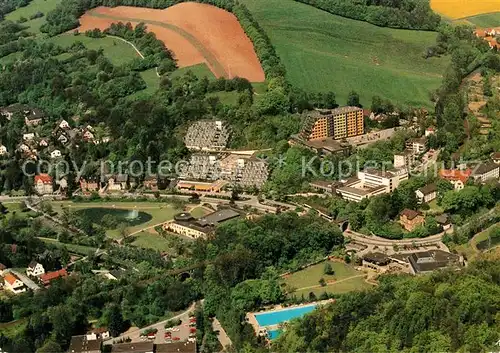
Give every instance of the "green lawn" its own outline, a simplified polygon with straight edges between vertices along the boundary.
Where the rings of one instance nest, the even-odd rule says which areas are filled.
[[[441,76],[449,60],[436,58],[426,60],[422,56],[426,48],[435,43],[436,33],[430,32],[391,29],[378,27],[365,22],[352,20],[330,14],[307,5],[290,0],[242,0],[270,38],[286,68],[289,81],[294,85],[310,91],[320,91],[333,90],[336,94],[338,104],[345,104],[349,90],[354,90],[360,93],[362,104],[369,105],[374,94],[400,103],[431,106],[428,93],[440,86]]]
[[[303,293],[306,297],[311,291],[318,295],[324,292],[335,293],[343,293],[354,290],[360,289],[369,288],[369,284],[365,282],[363,277],[354,277],[357,276],[363,276],[364,274],[356,270],[350,265],[338,262],[328,261],[331,265],[334,271],[334,275],[325,275],[324,272],[325,261],[292,274],[284,280],[287,285],[295,289],[293,295],[300,297]],[[329,284],[324,287],[319,287],[319,281],[322,277],[327,283],[333,281],[340,282]]]
[[[19,52],[15,52],[0,58],[0,65],[3,65],[12,62],[16,61],[17,59],[21,57],[21,53]]]
[[[492,27],[499,27],[500,25],[500,12],[496,12],[494,13],[484,14],[482,15],[474,16],[467,18],[468,21],[474,24],[479,27],[483,28]]]
[[[45,16],[36,19],[27,21],[23,25],[29,26],[29,31],[35,34],[39,34],[41,25],[45,23],[45,17],[47,13],[54,9],[60,2],[60,0],[32,0],[27,6],[19,8],[5,16],[6,20],[16,21],[23,17],[28,18],[38,12],[42,12]]]
[[[9,338],[13,338],[17,336],[22,333],[22,332],[26,327],[28,323],[28,319],[27,318],[23,318],[12,322],[0,324],[0,334],[1,334]]]
[[[226,91],[222,91],[220,92],[216,92],[207,94],[207,97],[218,97],[221,103],[225,105],[235,106],[237,105],[240,94],[236,91],[224,92]]]
[[[132,46],[118,39],[108,37],[100,38],[91,38],[81,34],[77,36],[70,34],[62,34],[47,40],[64,47],[68,47],[77,41],[81,42],[89,49],[98,50],[102,48],[106,57],[115,65],[122,65],[127,63],[134,58],[139,57],[138,53],[134,50]]]
[[[170,247],[167,240],[163,237],[158,234],[153,234],[149,232],[143,231],[134,236],[136,239],[130,244],[142,248],[150,248],[161,252],[168,251]]]
[[[81,255],[86,256],[91,253],[95,253],[96,249],[97,248],[81,245],[76,244],[62,243],[60,242],[55,239],[49,238],[42,238],[40,237],[39,239],[48,244],[50,244],[60,248],[65,247],[67,248],[69,252],[75,253]]]
[[[112,208],[130,210],[135,210],[149,214],[151,218],[149,221],[139,224],[131,226],[127,228],[128,232],[131,233],[160,224],[172,219],[175,214],[181,212],[181,210],[175,209],[170,205],[165,203],[143,202],[92,202],[84,203],[62,202],[52,202],[54,211],[58,212],[62,212],[62,207],[69,207],[70,210],[75,211],[93,208]],[[118,238],[120,237],[118,229],[110,229],[105,233],[112,238]]]
[[[180,77],[182,76],[189,71],[190,71],[196,76],[200,78],[205,77],[205,75],[208,79],[212,80],[216,80],[214,75],[205,63],[201,64],[195,65],[178,69],[171,73],[170,76],[172,78]]]

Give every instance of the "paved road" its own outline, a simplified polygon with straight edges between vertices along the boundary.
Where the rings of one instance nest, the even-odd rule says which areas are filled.
[[[441,233],[424,238],[420,238],[404,239],[397,240],[387,239],[376,236],[369,236],[359,233],[347,229],[343,235],[359,243],[367,245],[382,246],[395,246],[393,245],[401,246],[406,245],[410,246],[414,244],[417,245],[436,244],[441,242],[442,237],[445,233]],[[451,231],[452,227],[451,229],[447,231]]]
[[[183,323],[179,326],[180,332],[172,332],[172,337],[180,337],[180,341],[187,341],[189,334],[189,327],[184,325],[189,321],[189,313],[194,311],[196,303],[193,303],[186,311],[167,320],[164,320],[143,328],[132,330],[134,331],[129,331],[119,336],[114,338],[110,338],[104,341],[108,344],[115,342],[121,339],[124,340],[130,338],[134,342],[141,342],[140,334],[145,330],[150,329],[158,329],[154,343],[158,344],[165,343],[164,339],[164,335],[165,331],[164,326],[166,322],[175,319],[181,319]]]
[[[223,351],[227,351],[229,349],[226,349],[232,346],[232,342],[231,340],[220,323],[217,318],[214,318],[212,323],[212,327],[215,332],[218,332],[217,337],[223,348]]]

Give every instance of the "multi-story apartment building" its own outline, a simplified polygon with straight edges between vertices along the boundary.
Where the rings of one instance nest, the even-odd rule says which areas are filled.
[[[314,111],[309,117],[305,125],[302,133],[304,138],[307,140],[315,140],[330,137],[337,140],[364,134],[364,118],[362,108],[346,106],[330,110]]]

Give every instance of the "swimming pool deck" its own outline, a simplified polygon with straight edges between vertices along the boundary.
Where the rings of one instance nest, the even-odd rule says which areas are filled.
[[[303,304],[295,305],[284,307],[280,305],[275,306],[273,309],[264,311],[247,313],[246,316],[247,320],[252,326],[257,335],[262,335],[268,331],[275,330],[279,329],[280,324],[289,321],[284,321],[277,324],[261,326],[257,320],[256,315],[272,313],[282,311],[314,305],[317,307],[323,305],[335,302],[334,298],[326,300],[315,302]]]

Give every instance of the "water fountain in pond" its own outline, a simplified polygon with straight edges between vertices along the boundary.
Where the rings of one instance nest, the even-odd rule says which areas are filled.
[[[137,219],[139,217],[139,213],[138,210],[134,209],[129,211],[127,216],[125,218],[130,221]]]

